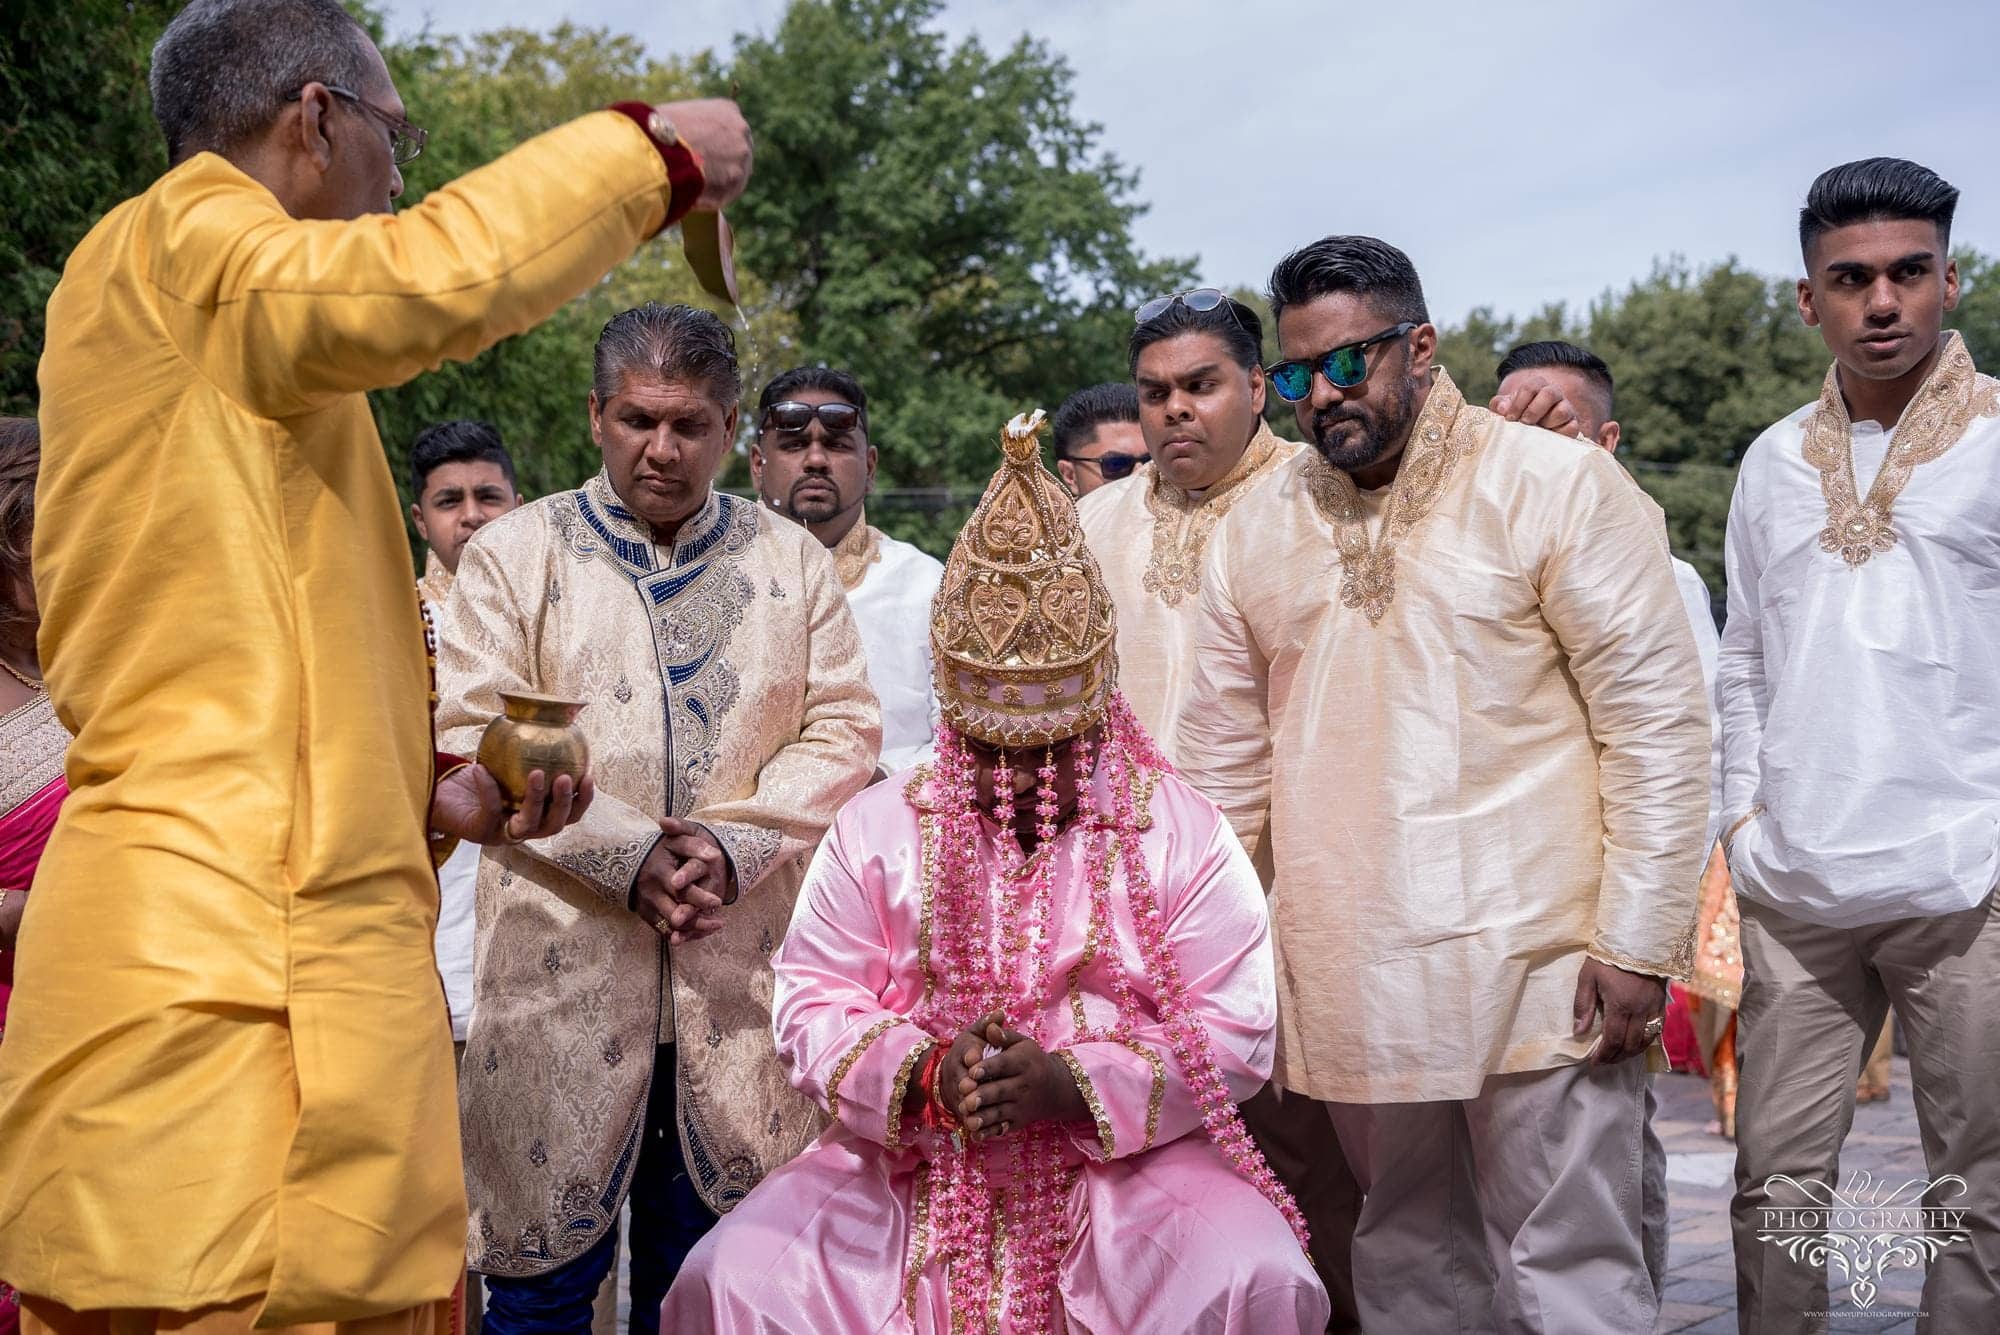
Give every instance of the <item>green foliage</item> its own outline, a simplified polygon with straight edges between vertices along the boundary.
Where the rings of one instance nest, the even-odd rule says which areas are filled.
[[[43,341],[44,309],[71,249],[106,211],[145,188],[165,167],[164,148],[152,119],[146,81],[151,46],[178,5],[140,0],[9,0],[0,6],[0,216],[0,399],[0,414],[32,415],[36,399],[35,372]]]
[[[692,84],[681,68],[649,58],[635,38],[563,24],[546,33],[509,28],[467,37],[421,38],[384,49],[412,119],[432,130],[429,148],[407,171],[406,204],[497,157],[538,132],[620,100],[666,101],[692,94]],[[576,485],[599,467],[586,416],[592,351],[598,331],[615,313],[650,300],[715,306],[699,289],[671,235],[646,246],[594,287],[533,331],[502,342],[468,363],[451,366],[371,397],[383,439],[401,486],[410,444],[423,426],[452,417],[475,416],[494,422],[516,456],[524,491],[531,496]],[[757,356],[786,352],[792,345],[792,322],[750,274],[742,284],[749,337],[738,337],[747,370]],[[723,306],[718,312],[734,324],[736,313]]]
[[[732,59],[696,62],[707,88],[720,94],[734,88],[757,137],[756,176],[735,217],[741,266],[761,277],[796,318],[804,357],[852,370],[867,386],[884,487],[977,487],[992,473],[998,429],[1014,413],[1038,406],[1051,410],[1076,387],[1125,377],[1124,348],[1133,307],[1147,296],[1186,284],[1188,265],[1147,261],[1131,242],[1136,176],[1098,147],[1099,128],[1075,117],[1070,67],[1040,43],[1025,38],[996,56],[971,39],[953,47],[931,27],[938,0],[795,0],[770,38],[739,39]],[[961,504],[925,520],[921,512],[877,513],[884,526],[937,550],[964,516]]]

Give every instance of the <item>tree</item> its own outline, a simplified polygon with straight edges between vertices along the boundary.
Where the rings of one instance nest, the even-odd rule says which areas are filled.
[[[406,203],[486,163],[537,133],[619,100],[668,101],[694,93],[684,69],[649,58],[634,37],[562,24],[545,34],[519,29],[384,44],[384,52],[413,119],[433,130],[427,151],[407,169]],[[407,452],[416,432],[435,421],[470,416],[493,421],[516,456],[524,490],[531,495],[576,486],[600,466],[584,415],[595,336],[611,315],[649,300],[716,306],[699,288],[670,237],[646,245],[593,288],[534,330],[502,342],[466,364],[450,366],[370,397],[399,485],[406,485]],[[759,359],[790,354],[793,324],[752,274],[743,274],[744,333],[738,342],[752,395]],[[724,307],[718,312],[733,322],[738,315]]]
[[[164,147],[153,121],[147,86],[150,48],[179,4],[120,0],[12,0],[0,8],[0,234],[0,413],[32,416],[37,398],[35,375],[43,343],[45,306],[71,250],[107,210],[148,186],[165,167]]]
[[[760,276],[795,317],[806,356],[854,371],[869,392],[872,436],[882,450],[882,482],[896,486],[975,486],[991,475],[999,426],[1017,411],[1054,406],[1076,387],[1125,377],[1124,348],[1133,307],[1148,296],[1187,285],[1188,265],[1147,261],[1131,241],[1136,176],[1098,148],[1099,126],[1078,121],[1072,108],[1070,68],[1040,43],[1024,38],[996,58],[973,39],[952,47],[932,26],[939,0],[795,0],[772,37],[738,39],[732,59],[695,64],[711,92],[735,89],[757,136],[756,176],[735,213],[741,267]],[[954,529],[963,509],[925,520],[916,514],[884,515],[885,528],[935,541]]]

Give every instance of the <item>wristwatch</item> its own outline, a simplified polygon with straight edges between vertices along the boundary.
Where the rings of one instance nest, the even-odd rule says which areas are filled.
[[[670,117],[654,106],[641,102],[618,102],[609,109],[631,118],[651,139],[666,167],[671,193],[668,211],[662,229],[677,222],[695,207],[706,186],[705,169],[698,153],[680,137]]]

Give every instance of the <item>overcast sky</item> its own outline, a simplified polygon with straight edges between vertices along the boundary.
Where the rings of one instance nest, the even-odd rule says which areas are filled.
[[[1918,159],[1963,189],[1955,239],[2000,252],[2000,5],[1988,0],[1743,0],[1736,4],[1560,0],[1280,3],[1276,0],[955,0],[941,21],[954,38],[972,34],[997,50],[1030,31],[1070,61],[1079,114],[1103,125],[1102,146],[1141,172],[1138,241],[1149,254],[1197,257],[1205,281],[1259,286],[1285,250],[1329,232],[1372,232],[1405,248],[1421,270],[1435,316],[1453,320],[1479,304],[1522,315],[1553,299],[1581,303],[1648,273],[1655,259],[1678,253],[1699,264],[1734,256],[1767,273],[1796,272],[1796,211],[1814,174],[1838,162],[1881,153]],[[736,31],[768,31],[784,7],[775,0],[391,0],[392,31],[470,31],[512,24],[546,28],[563,19],[635,33],[659,56],[727,46]]]

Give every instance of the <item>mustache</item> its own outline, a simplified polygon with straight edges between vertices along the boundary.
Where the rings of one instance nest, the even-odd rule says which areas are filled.
[[[1350,422],[1365,428],[1370,424],[1370,416],[1362,411],[1340,408],[1330,408],[1314,411],[1312,424],[1315,435],[1322,438],[1331,433],[1332,429],[1340,424]]]

